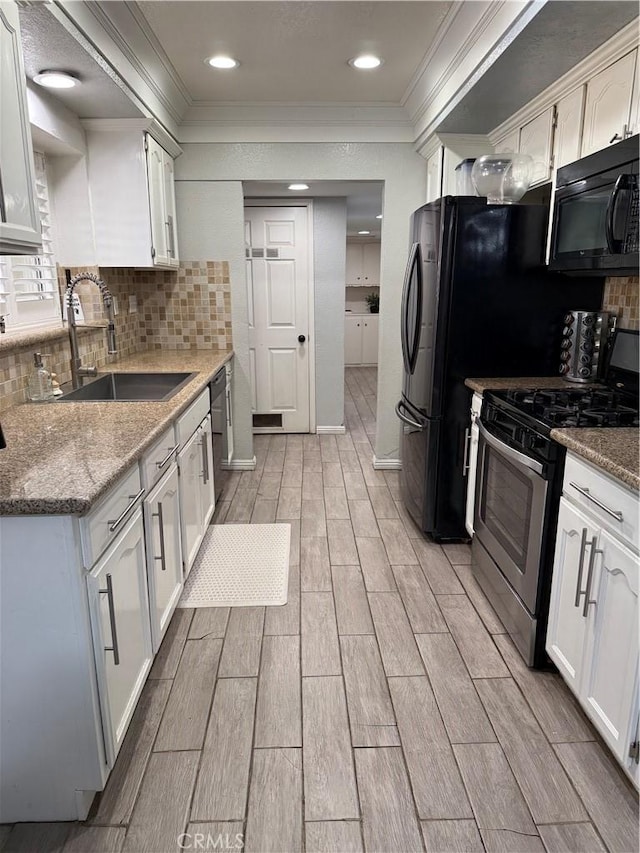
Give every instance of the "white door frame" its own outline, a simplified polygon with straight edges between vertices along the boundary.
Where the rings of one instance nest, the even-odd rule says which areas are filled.
[[[275,199],[255,198],[244,198],[244,207],[307,207],[308,286],[308,344],[312,344],[308,348],[309,414],[309,433],[316,433],[316,391],[315,368],[315,338],[314,305],[315,283],[313,257],[313,200],[308,198]]]

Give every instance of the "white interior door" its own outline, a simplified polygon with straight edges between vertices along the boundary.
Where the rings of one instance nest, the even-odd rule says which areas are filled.
[[[247,207],[245,211],[245,234],[247,254],[247,269],[250,369],[254,414],[273,416],[267,425],[270,431],[310,432],[310,412],[309,327],[309,275],[307,223],[307,207]]]

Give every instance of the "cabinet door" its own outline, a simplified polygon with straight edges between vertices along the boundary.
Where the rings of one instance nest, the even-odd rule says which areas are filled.
[[[515,130],[497,142],[495,148],[495,153],[516,153],[519,149],[519,138],[520,134],[519,130]]]
[[[138,509],[117,540],[97,564],[88,577],[88,588],[100,701],[108,763],[112,766],[118,753],[152,662],[149,610],[147,595],[146,568],[142,511]]]
[[[380,260],[381,254],[380,247],[380,243],[366,243],[362,245],[363,253],[363,280],[366,285],[379,285],[380,281]]]
[[[176,216],[174,162],[173,158],[167,153],[163,151],[163,208],[166,232],[168,263],[173,266],[179,266],[179,257],[177,239]]]
[[[362,363],[362,335],[363,329],[361,316],[345,316],[345,365],[358,365]]]
[[[443,150],[440,146],[427,160],[427,184],[426,203],[441,198],[442,190],[442,172]]]
[[[587,84],[583,138],[581,155],[585,156],[605,148],[613,142],[621,140],[627,132],[630,121],[631,101],[636,55],[635,51],[628,54],[592,78]]]
[[[585,587],[594,536],[598,532],[585,515],[578,511],[563,497],[560,502],[552,580],[549,619],[546,642],[546,650],[575,694],[579,694],[583,667],[587,622],[583,614]]]
[[[363,282],[363,247],[361,244],[347,243],[346,250],[346,267],[345,276],[347,285],[361,285]]]
[[[379,316],[376,315],[362,317],[362,363],[370,365],[378,364],[378,338]]]
[[[202,454],[199,430],[196,430],[178,456],[182,555],[185,579],[189,572],[201,543],[203,535],[202,519],[203,515],[202,504],[202,494],[200,486],[200,480],[202,473]]]
[[[2,119],[0,123],[0,252],[4,254],[35,254],[42,244],[41,231],[34,189],[34,166],[30,127],[26,96],[26,88],[20,37],[18,7],[15,2],[0,2],[0,103],[2,107]]]
[[[533,161],[531,177],[531,185],[541,183],[550,179],[551,169],[552,140],[553,128],[553,108],[551,107],[521,128],[519,142],[519,153],[529,155]]]
[[[201,471],[199,481],[201,493],[201,504],[203,533],[205,532],[214,510],[215,504],[215,492],[213,466],[212,437],[212,425],[210,414],[204,421],[200,428],[200,434],[199,441],[201,457]]]
[[[554,137],[554,168],[559,168],[580,158],[581,137],[584,111],[584,85],[559,100],[556,106],[556,127]]]
[[[599,536],[597,561],[601,566],[592,578],[588,619],[589,629],[589,641],[587,647],[585,673],[581,696],[584,705],[599,731],[612,750],[624,764],[627,757],[630,743],[635,697],[638,660],[638,595],[640,572],[640,558],[603,530]]]
[[[153,650],[157,652],[183,588],[182,557],[180,535],[180,518],[178,472],[175,463],[145,500],[144,512],[147,554],[147,569]]]
[[[146,138],[149,205],[151,224],[151,235],[153,262],[157,264],[167,265],[170,263],[169,248],[167,240],[167,230],[165,218],[164,192],[165,174],[165,152],[152,136],[147,133]]]

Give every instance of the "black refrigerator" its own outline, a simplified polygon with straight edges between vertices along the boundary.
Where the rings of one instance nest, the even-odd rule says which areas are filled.
[[[438,541],[468,539],[464,524],[466,489],[465,459],[471,392],[463,385],[467,377],[558,376],[564,315],[571,309],[598,310],[602,303],[604,279],[578,278],[549,272],[544,263],[549,208],[543,205],[488,205],[485,198],[446,197],[419,208],[411,217],[410,253],[404,282],[401,312],[401,338],[404,367],[402,396],[395,409],[401,424],[401,492],[405,506],[421,530]]]

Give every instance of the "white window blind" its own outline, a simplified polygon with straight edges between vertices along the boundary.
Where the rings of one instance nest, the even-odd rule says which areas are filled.
[[[61,323],[60,303],[55,260],[53,250],[51,215],[47,183],[45,158],[41,153],[35,153],[36,192],[42,231],[42,253],[38,255],[8,256],[0,257],[0,315],[6,316],[6,326],[8,330],[45,325],[55,325]]]

